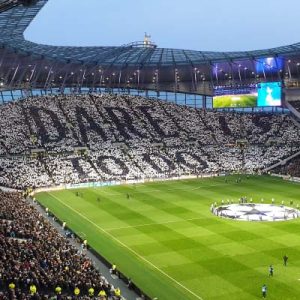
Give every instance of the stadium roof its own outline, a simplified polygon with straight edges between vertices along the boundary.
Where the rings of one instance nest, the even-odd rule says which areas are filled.
[[[12,48],[18,52],[66,61],[97,64],[103,66],[112,64],[117,65],[140,65],[145,66],[194,64],[241,59],[257,57],[265,57],[283,55],[300,52],[300,43],[271,49],[251,51],[227,52],[195,51],[179,49],[156,48],[136,47],[132,46],[110,47],[72,47],[41,45],[33,43],[24,39],[23,33],[33,19],[48,0],[40,0],[37,4],[31,7],[18,6],[0,15],[0,20],[1,34],[0,41],[2,46]]]
[[[117,76],[116,71],[128,69],[132,74],[119,79],[119,83],[123,81],[128,83],[134,75],[134,70],[152,70],[142,78],[144,82],[158,83],[158,70],[165,69],[165,73],[161,72],[159,82],[173,82],[176,77],[180,81],[192,81],[191,76],[191,70],[196,70],[203,81],[213,81],[212,67],[216,64],[224,64],[221,68],[224,75],[229,72],[234,77],[241,79],[240,69],[241,65],[246,69],[254,72],[253,60],[265,57],[281,57],[286,58],[291,56],[300,55],[300,43],[286,46],[263,50],[231,52],[220,52],[198,51],[152,47],[137,47],[133,45],[109,47],[76,47],[41,45],[29,41],[24,38],[24,31],[48,0],[40,0],[30,6],[16,6],[0,14],[0,42],[2,61],[0,60],[1,67],[4,55],[9,60],[8,64],[19,71],[20,65],[37,62],[41,65],[43,61],[45,67],[56,63],[56,75],[60,78],[65,71],[76,70],[76,66],[80,68],[85,68],[84,80],[90,71],[91,75],[99,68],[110,72],[110,75]],[[0,77],[7,77],[11,83],[16,81],[17,73],[14,78],[0,72]],[[46,80],[49,74],[41,71],[39,80]],[[24,80],[19,75],[19,81]]]

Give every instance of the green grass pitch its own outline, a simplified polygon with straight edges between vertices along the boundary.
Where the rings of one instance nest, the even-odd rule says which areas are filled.
[[[36,198],[59,218],[64,221],[76,232],[85,235],[89,244],[111,262],[115,262],[120,270],[132,279],[147,294],[160,300],[248,300],[261,298],[261,285],[266,284],[268,288],[267,299],[285,300],[300,299],[300,219],[283,222],[247,222],[223,219],[210,214],[210,204],[217,201],[232,199],[236,202],[242,196],[252,197],[254,202],[259,202],[262,197],[265,203],[270,203],[273,197],[278,205],[283,199],[287,206],[292,199],[295,205],[300,204],[300,185],[267,176],[258,176],[242,177],[242,183],[235,183],[236,176],[230,176],[226,184],[224,177],[207,179],[157,182],[138,185],[117,186],[91,189],[71,190],[37,194]],[[274,278],[268,278],[268,267],[272,263],[274,267]],[[289,257],[288,266],[284,267],[282,258],[286,253]],[[82,197],[76,197],[76,191],[82,192]],[[127,192],[132,196],[127,200]]]

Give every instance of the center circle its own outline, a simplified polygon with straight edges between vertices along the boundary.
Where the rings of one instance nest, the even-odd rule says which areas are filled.
[[[232,204],[217,206],[212,205],[211,208],[212,213],[219,217],[237,220],[244,221],[285,221],[295,219],[300,217],[300,210],[282,205],[281,206],[272,204],[245,203],[243,204]]]

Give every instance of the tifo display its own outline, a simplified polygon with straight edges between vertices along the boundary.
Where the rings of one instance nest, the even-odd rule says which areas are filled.
[[[38,187],[56,185],[131,180],[155,178],[167,178],[193,174],[197,175],[244,171],[250,173],[264,169],[300,151],[299,137],[300,129],[294,124],[291,115],[273,114],[263,112],[242,114],[229,112],[199,110],[137,96],[123,95],[94,95],[68,95],[33,97],[0,107],[0,134],[1,138],[0,149],[0,185],[12,188]],[[243,151],[235,144],[244,144]]]

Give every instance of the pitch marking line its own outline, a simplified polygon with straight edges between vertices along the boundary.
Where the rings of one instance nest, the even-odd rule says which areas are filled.
[[[97,228],[104,233],[114,240],[122,246],[131,252],[139,258],[151,266],[165,276],[182,288],[191,294],[195,297],[200,300],[204,300],[204,299],[189,289],[172,277],[159,268],[142,256],[115,237],[110,233],[92,221],[84,215],[65,203],[55,196],[50,192],[49,193],[50,195],[62,204],[77,214]]]
[[[225,184],[216,184],[212,185],[204,186],[200,186],[193,188],[181,188],[157,189],[156,187],[156,189],[141,191],[131,192],[131,194],[140,194],[157,192],[172,191],[192,191],[204,188],[206,188],[218,186],[225,186]],[[111,196],[119,196],[123,194],[117,193],[111,193],[107,191],[104,190],[100,191],[103,192],[108,195]]]
[[[142,227],[147,226],[158,225],[162,225],[176,223],[185,222],[203,219],[204,218],[189,218],[191,219],[186,219],[170,221],[158,223],[152,222],[154,223],[148,223],[136,225],[130,226],[117,227],[113,228],[109,228],[103,229],[109,231],[125,229],[134,228]]]

